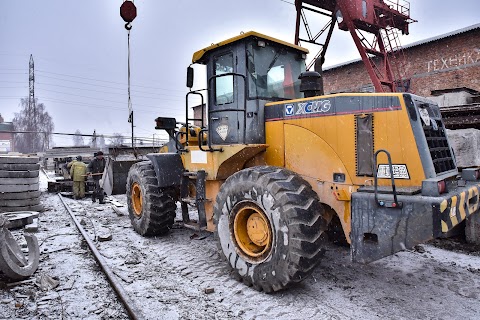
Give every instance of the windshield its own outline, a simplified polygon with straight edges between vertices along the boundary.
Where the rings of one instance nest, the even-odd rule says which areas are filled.
[[[284,47],[273,45],[266,43],[264,47],[257,46],[257,41],[250,43],[247,48],[247,66],[249,90],[249,98],[263,98],[267,100],[279,100],[301,98],[299,75],[305,71],[305,63],[301,53],[291,51]]]

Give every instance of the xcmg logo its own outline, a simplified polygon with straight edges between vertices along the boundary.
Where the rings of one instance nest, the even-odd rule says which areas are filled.
[[[290,116],[305,115],[310,114],[325,113],[329,112],[331,108],[331,104],[330,100],[322,100],[318,101],[311,101],[303,103],[289,104],[285,104],[285,116]]]

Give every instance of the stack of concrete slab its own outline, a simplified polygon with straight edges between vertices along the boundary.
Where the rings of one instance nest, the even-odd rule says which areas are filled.
[[[27,211],[42,211],[43,207],[40,202],[39,179],[39,170],[40,166],[38,163],[40,159],[36,157],[8,156],[0,156],[0,212]]]
[[[457,167],[461,168],[465,168],[474,167],[480,166],[480,130],[476,129],[459,129],[457,130],[447,130],[447,135],[451,146],[454,152],[456,160]]]

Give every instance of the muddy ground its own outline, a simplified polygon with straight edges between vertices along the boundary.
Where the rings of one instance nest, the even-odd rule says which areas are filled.
[[[368,265],[357,265],[350,262],[348,248],[330,245],[321,264],[308,279],[287,291],[271,294],[260,293],[234,280],[219,255],[212,235],[182,228],[178,223],[166,237],[144,239],[133,231],[125,208],[118,214],[108,205],[92,204],[90,200],[76,201],[68,199],[66,201],[93,238],[112,234],[112,241],[96,242],[99,250],[146,319],[480,319],[480,249],[463,243],[461,238],[450,240],[437,240],[422,247],[426,250],[402,252]],[[41,245],[40,267],[30,282],[13,285],[5,278],[0,276],[0,319],[128,319],[128,316],[103,276],[57,195],[45,193],[42,198],[47,210],[41,214],[37,236]],[[45,274],[59,281],[58,287],[43,292],[35,283],[35,278]],[[205,288],[214,288],[214,293],[205,294]],[[125,203],[125,196],[116,196],[118,201]]]

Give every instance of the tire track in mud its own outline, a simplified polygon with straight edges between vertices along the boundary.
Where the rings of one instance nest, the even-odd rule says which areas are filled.
[[[129,241],[99,243],[99,252],[105,252],[105,258],[112,263],[112,268],[121,271],[130,284],[124,286],[126,290],[139,298],[146,298],[145,304],[152,309],[165,310],[165,305],[158,305],[156,299],[168,305],[170,300],[176,301],[174,310],[170,310],[173,318],[177,315],[182,318],[220,318],[269,319],[273,318],[284,319],[307,319],[313,317],[329,317],[342,312],[338,309],[325,304],[318,307],[316,302],[317,298],[315,294],[311,296],[306,295],[299,301],[298,294],[275,294],[269,295],[257,292],[232,278],[225,262],[220,256],[214,239],[210,236],[203,240],[190,240],[191,230],[176,228],[165,237],[155,238],[142,238],[131,230],[123,227],[129,220],[126,216],[110,220],[110,226],[118,225],[110,230],[115,238]],[[185,297],[209,306],[210,309],[206,312],[199,314],[192,310],[192,302]],[[139,252],[141,256],[138,264],[125,266],[129,253],[134,255]],[[208,287],[213,287],[216,292],[211,295],[204,295],[203,290]],[[170,292],[170,297],[164,300],[165,290]],[[184,298],[176,297],[179,291]],[[240,305],[239,301],[251,301]],[[148,291],[148,294],[138,294],[143,291]],[[143,287],[138,284],[143,282]]]
[[[204,240],[190,240],[190,235],[194,232],[186,229],[173,229],[169,236],[149,241],[149,245],[136,248],[143,251],[151,250],[146,259],[148,261],[157,261],[161,266],[162,273],[172,276],[181,275],[183,282],[187,282],[196,288],[199,292],[208,287],[215,287],[215,309],[229,310],[236,316],[247,319],[307,319],[312,317],[333,318],[337,315],[342,315],[342,319],[352,318],[338,308],[325,303],[319,304],[317,292],[313,292],[309,295],[305,293],[305,288],[295,293],[284,292],[270,295],[258,292],[233,279],[227,267],[227,262],[220,258],[214,239],[210,237]],[[239,304],[238,301],[250,301],[250,303]],[[301,295],[302,299],[297,298]]]

